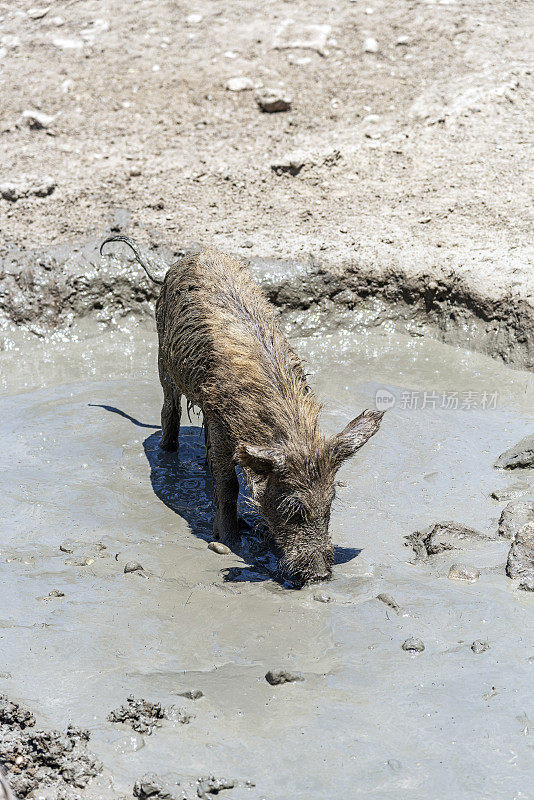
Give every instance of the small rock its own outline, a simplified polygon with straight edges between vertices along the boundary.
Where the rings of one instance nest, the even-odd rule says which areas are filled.
[[[129,172],[129,176],[132,177],[137,177],[141,175],[141,170],[140,166],[136,165],[134,165],[130,167]]]
[[[189,25],[194,25],[198,24],[202,21],[203,17],[204,16],[200,13],[190,13],[186,18],[186,23]]]
[[[370,114],[365,117],[364,116],[363,122],[366,124],[375,124],[379,122],[380,120],[380,116],[376,114]]]
[[[154,800],[177,800],[177,795],[173,794],[169,786],[161,779],[156,775],[152,773],[145,775],[135,782],[133,789],[133,795],[140,800],[147,800],[151,798]]]
[[[0,184],[0,196],[6,200],[13,202],[29,196],[45,197],[51,194],[56,187],[56,181],[52,178],[48,176],[39,176],[22,174],[16,179],[12,181]]]
[[[326,24],[304,23],[298,22],[292,19],[285,19],[276,30],[272,45],[272,49],[284,50],[285,49],[304,49],[313,50],[322,55],[326,55],[326,44],[331,31],[331,26]]]
[[[534,581],[534,522],[529,522],[520,529],[515,535],[512,542],[508,556],[506,567],[506,573],[510,578],[523,580],[521,588],[531,591],[530,587]]]
[[[476,582],[480,577],[480,571],[473,567],[464,565],[454,564],[449,569],[448,578],[452,580],[459,580],[469,582]]]
[[[56,589],[50,591],[48,596],[51,597],[55,597],[59,598],[65,596],[65,594],[63,591]]]
[[[325,603],[329,603],[333,601],[333,599],[330,595],[323,593],[317,593],[313,595],[313,599],[318,602]]]
[[[471,649],[475,654],[479,654],[484,652],[490,649],[488,642],[480,640],[476,640],[471,644]]]
[[[89,556],[78,556],[73,558],[65,560],[65,564],[71,566],[75,566],[82,567],[91,565],[94,563],[94,559]]]
[[[183,692],[178,693],[178,695],[192,700],[196,700],[204,696],[203,692],[197,688],[192,690],[187,690]]]
[[[59,547],[60,551],[61,551],[68,554],[73,553],[74,549],[74,545],[70,542],[66,541],[61,543]]]
[[[307,157],[303,152],[297,151],[285,156],[271,163],[271,168],[276,174],[280,175],[284,173],[287,173],[294,176],[298,175],[302,168],[305,166]]]
[[[143,567],[139,562],[135,561],[130,561],[125,564],[124,568],[124,572],[125,574],[143,570]]]
[[[42,8],[36,7],[30,8],[27,12],[28,17],[34,20],[38,20],[42,18],[47,15],[50,10],[50,6],[46,7],[40,7]]]
[[[377,40],[372,37],[369,37],[364,40],[362,47],[362,53],[377,53],[379,48]]]
[[[402,649],[407,652],[422,652],[425,650],[425,646],[422,640],[413,637],[409,637],[402,645]]]
[[[233,77],[228,80],[225,85],[227,90],[233,92],[240,92],[250,90],[256,88],[254,81],[247,77]]]
[[[499,535],[512,539],[519,530],[526,524],[534,521],[534,500],[528,499],[520,499],[509,503],[503,510],[500,517],[498,531]]]
[[[208,800],[213,795],[218,795],[221,791],[233,788],[236,786],[237,781],[225,778],[216,778],[212,776],[200,778],[198,781],[197,788],[197,795],[199,798]]]
[[[83,40],[79,39],[66,38],[60,37],[55,37],[53,41],[54,46],[60,49],[70,50],[79,49],[83,48]]]
[[[494,464],[495,468],[510,469],[534,467],[534,433],[523,439],[500,455]]]
[[[385,604],[397,613],[400,613],[400,607],[393,597],[388,594],[384,593],[380,593],[377,597],[377,599]]]
[[[494,490],[491,494],[492,498],[499,502],[508,502],[519,498],[532,491],[534,494],[534,487],[530,487],[527,483],[517,482],[507,487]]]
[[[217,541],[211,541],[208,545],[208,549],[218,554],[223,555],[227,555],[232,553],[229,547],[221,542]]]
[[[409,44],[409,38],[406,34],[402,36],[398,37],[396,41],[396,46],[404,46]]]
[[[270,88],[265,88],[258,91],[255,96],[256,103],[263,112],[272,113],[288,111],[291,107],[291,98],[282,89]]]
[[[65,19],[62,17],[58,15],[51,18],[51,22],[57,27],[62,27],[65,23]]]
[[[304,681],[305,679],[301,673],[297,672],[293,672],[284,669],[270,670],[266,673],[265,678],[270,685],[280,685],[289,682]]]

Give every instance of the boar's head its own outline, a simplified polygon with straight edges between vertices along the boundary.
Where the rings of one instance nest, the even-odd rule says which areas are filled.
[[[236,459],[245,472],[255,505],[281,555],[280,565],[283,573],[297,585],[329,579],[332,574],[334,552],[329,530],[331,506],[335,496],[335,476],[342,463],[353,455],[378,429],[384,412],[367,410],[348,424],[342,432],[329,438],[319,435],[311,442],[304,443],[293,437],[283,445],[258,446],[242,443],[237,448]]]

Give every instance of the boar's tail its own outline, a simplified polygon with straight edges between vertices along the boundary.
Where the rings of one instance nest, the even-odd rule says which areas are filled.
[[[144,259],[136,243],[130,238],[122,234],[116,234],[105,239],[100,248],[100,255],[102,255],[103,248],[107,243],[114,242],[124,242],[130,247],[134,254],[135,258],[144,270],[150,280],[156,284],[161,285],[163,284],[163,280],[157,278],[153,275],[146,259]]]

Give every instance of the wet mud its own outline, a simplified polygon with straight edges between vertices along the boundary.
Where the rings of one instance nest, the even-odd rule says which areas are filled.
[[[0,398],[1,472],[4,531],[0,547],[2,668],[0,691],[33,712],[43,730],[66,730],[69,723],[90,731],[89,749],[104,771],[78,791],[81,797],[122,798],[135,796],[197,796],[260,800],[321,800],[328,796],[396,798],[441,796],[445,784],[451,796],[475,800],[527,795],[531,782],[531,748],[518,717],[532,714],[532,596],[505,574],[510,541],[497,534],[502,506],[490,494],[510,486],[510,473],[492,467],[497,457],[533,427],[533,376],[481,355],[382,325],[292,338],[295,347],[306,359],[311,382],[325,402],[323,425],[332,432],[375,401],[389,404],[380,433],[343,471],[331,527],[336,549],[333,581],[296,591],[277,580],[276,562],[241,499],[243,534],[239,551],[222,556],[211,550],[213,512],[200,417],[184,413],[179,455],[159,450],[160,391],[156,371],[156,338],[152,325],[130,315],[104,328],[91,317],[42,341],[20,329],[6,331],[0,361],[4,395]],[[149,735],[107,718],[129,698],[145,698],[167,710],[178,705],[195,716],[187,726],[171,713]],[[436,539],[435,553],[417,561],[404,539],[415,531],[433,530],[440,520],[452,520],[483,537],[464,534]],[[264,677],[271,669],[304,675],[305,680],[273,687]],[[470,566],[481,574],[476,582],[448,579],[452,565]],[[532,486],[532,469],[513,476]],[[162,787],[150,789],[147,774]],[[143,568],[124,571],[133,561]]]

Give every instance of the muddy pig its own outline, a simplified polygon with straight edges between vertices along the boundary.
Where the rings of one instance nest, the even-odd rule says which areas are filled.
[[[335,493],[335,476],[342,463],[353,455],[379,428],[382,412],[367,409],[336,435],[327,436],[319,429],[320,404],[309,387],[303,365],[278,327],[275,312],[241,260],[208,248],[170,267],[163,281],[156,280],[134,241],[123,235],[115,235],[102,243],[122,241],[128,244],[151,279],[162,285],[155,309],[159,344],[159,376],[163,391],[161,447],[170,452],[178,449],[182,396],[202,410],[206,432],[207,456],[213,477],[215,500],[214,537],[232,548],[238,540],[237,498],[239,489],[235,465],[241,466],[254,504],[280,556],[281,572],[297,585],[332,577],[333,547],[329,532],[330,509]]]

